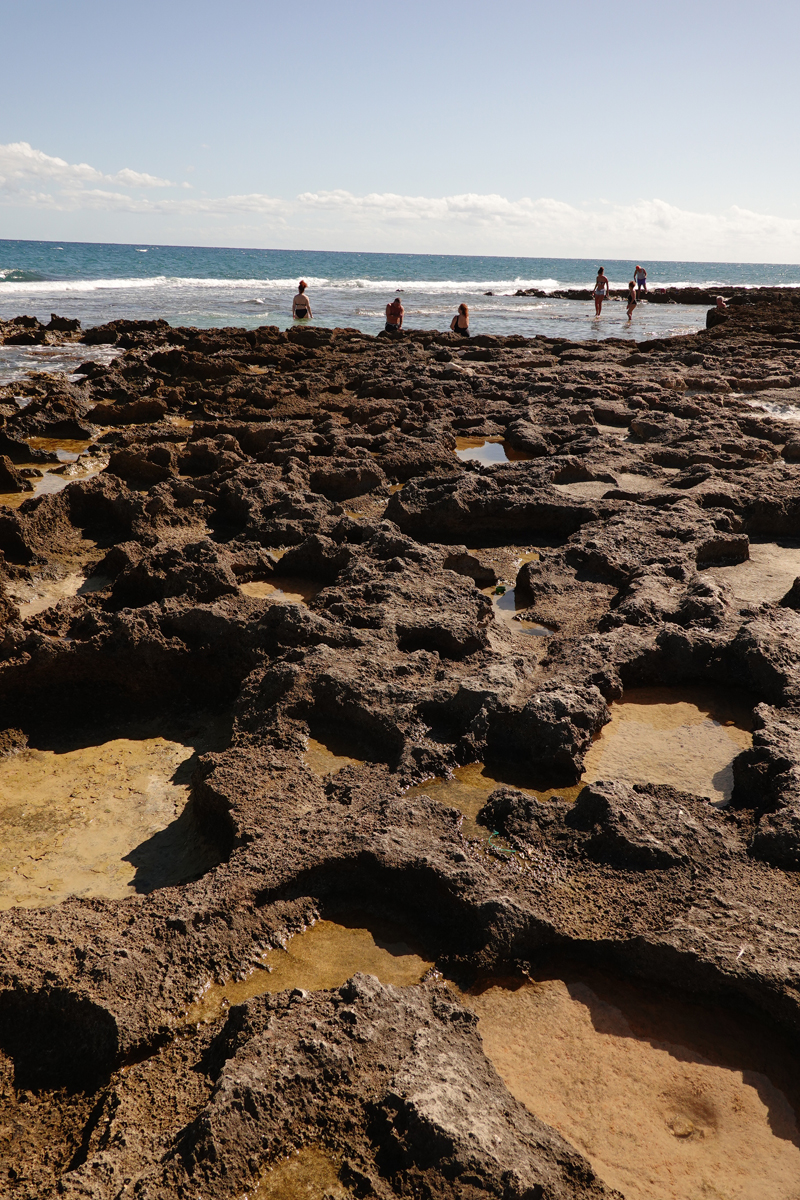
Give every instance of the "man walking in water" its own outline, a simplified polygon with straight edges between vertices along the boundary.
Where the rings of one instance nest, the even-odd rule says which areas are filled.
[[[634,278],[637,288],[637,298],[640,298],[646,294],[647,288],[646,282],[647,272],[641,265],[637,264],[634,271]]]

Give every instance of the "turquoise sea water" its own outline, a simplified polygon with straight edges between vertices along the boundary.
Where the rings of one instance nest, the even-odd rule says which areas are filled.
[[[286,326],[291,323],[291,301],[300,277],[307,279],[315,324],[354,327],[374,333],[383,327],[385,304],[396,294],[402,295],[408,327],[446,329],[461,300],[470,306],[472,332],[542,334],[575,338],[625,336],[637,339],[692,331],[705,323],[703,307],[641,305],[629,326],[622,301],[607,303],[600,321],[593,319],[593,305],[583,302],[513,296],[518,288],[552,289],[590,286],[600,264],[597,260],[292,251],[0,240],[0,319],[26,312],[46,321],[51,312],[79,318],[86,327],[120,317],[146,319],[161,317],[176,325]],[[679,284],[800,286],[800,267],[791,265],[670,262],[645,262],[650,287]],[[631,277],[634,262],[603,261],[612,286],[624,286]]]

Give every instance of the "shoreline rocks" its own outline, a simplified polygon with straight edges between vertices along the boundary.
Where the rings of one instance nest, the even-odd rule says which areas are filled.
[[[435,978],[398,990],[361,973],[339,988],[255,998],[187,1031],[181,1017],[210,981],[242,977],[320,916],[338,915],[379,931],[388,920],[449,979],[525,978],[556,951],[712,1006],[725,1005],[776,1031],[793,1057],[798,1037],[796,871],[800,862],[800,616],[792,576],[776,600],[741,600],[735,580],[758,542],[793,552],[800,524],[796,399],[800,394],[800,296],[755,292],[733,298],[725,324],[685,337],[639,342],[476,336],[466,347],[433,330],[375,339],[355,330],[175,329],[162,322],[115,321],[88,331],[48,328],[43,335],[118,347],[113,363],[86,363],[75,380],[30,376],[1,395],[3,472],[22,483],[30,438],[76,436],[110,457],[106,469],[0,511],[0,723],[12,752],[105,743],[145,717],[156,726],[211,710],[226,724],[226,738],[192,764],[192,815],[223,861],[201,877],[115,901],[77,897],[51,907],[0,910],[0,1125],[20,1132],[3,1143],[2,1185],[19,1197],[159,1198],[201,1193],[238,1199],[271,1163],[306,1145],[329,1148],[353,1194],[406,1195],[411,1185],[435,1199],[612,1196],[585,1158],[514,1101],[484,1056],[471,1013]],[[630,688],[690,688],[743,691],[754,714],[753,748],[735,756],[729,808],[651,781],[580,783],[585,750]],[[510,779],[464,814],[437,799],[436,783],[475,762]],[[19,596],[78,572],[88,585],[22,619]],[[489,466],[456,457],[457,438],[499,444],[506,460]],[[336,769],[318,774],[307,751],[309,737],[325,746]],[[500,621],[494,604],[513,592],[515,607]],[[12,337],[42,330],[8,322]]]

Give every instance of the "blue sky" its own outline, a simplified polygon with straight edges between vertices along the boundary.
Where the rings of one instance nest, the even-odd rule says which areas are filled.
[[[796,68],[800,6],[776,0],[692,0],[611,2],[511,0],[383,4],[318,2],[138,0],[127,5],[89,0],[29,5],[0,0],[4,50],[0,90],[0,230],[7,237],[376,250],[629,256],[786,261],[800,260],[797,136],[800,73]]]

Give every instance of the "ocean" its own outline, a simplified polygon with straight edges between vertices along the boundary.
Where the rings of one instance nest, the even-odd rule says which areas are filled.
[[[291,303],[299,278],[306,278],[315,324],[354,327],[373,334],[383,328],[385,304],[398,293],[404,301],[406,327],[447,329],[460,301],[469,304],[472,333],[544,335],[573,338],[628,337],[636,340],[691,332],[705,325],[703,306],[640,305],[629,325],[622,300],[608,302],[598,322],[589,302],[513,296],[518,288],[559,289],[591,286],[600,264],[599,260],[296,251],[0,240],[0,319],[24,313],[48,321],[51,312],[80,319],[85,328],[117,318],[144,319],[162,318],[175,325],[255,327],[266,323],[284,328],[291,323]],[[649,286],[686,285],[800,286],[800,265],[645,262]],[[626,287],[635,263],[605,259],[604,265],[612,287]]]

